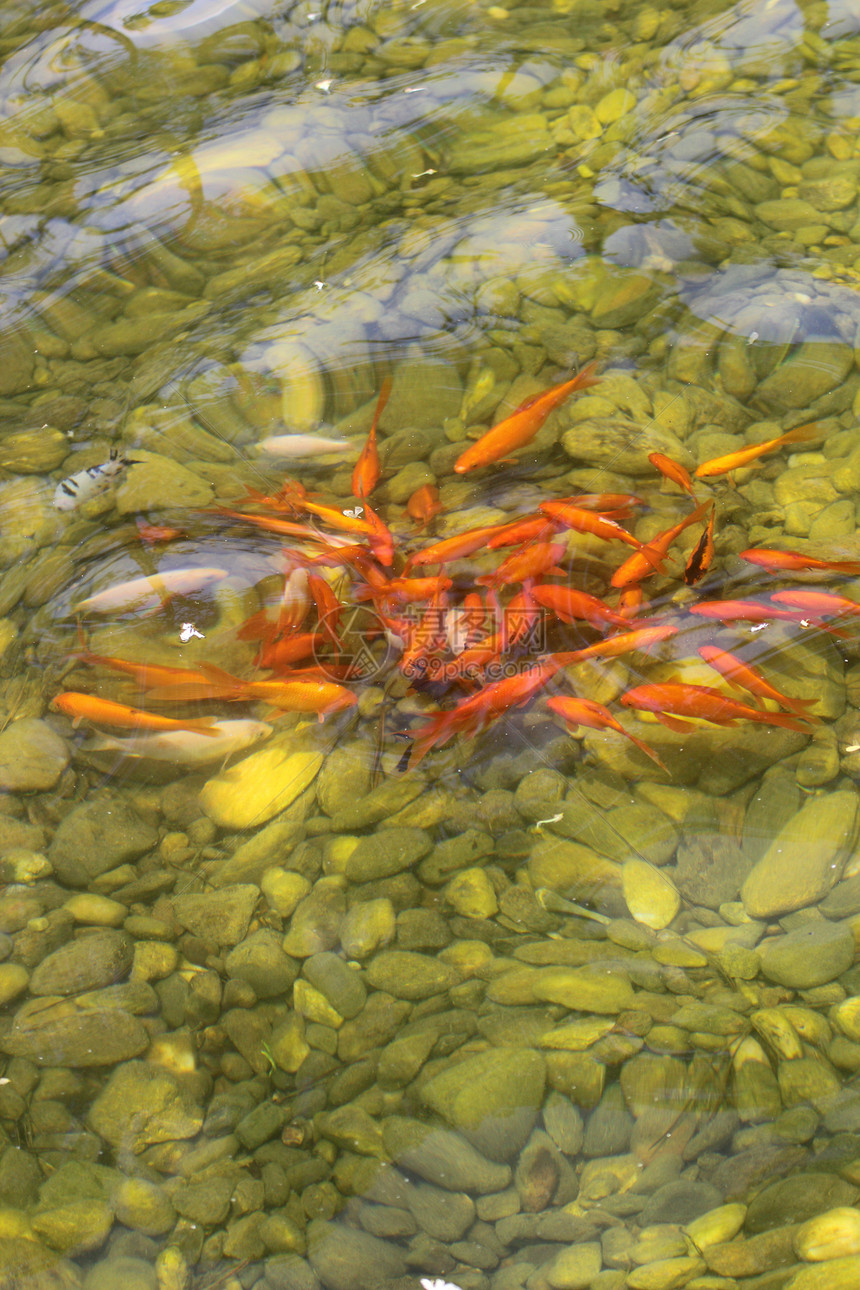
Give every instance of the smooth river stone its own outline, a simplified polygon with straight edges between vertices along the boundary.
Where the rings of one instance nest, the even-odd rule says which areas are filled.
[[[395,1163],[448,1191],[457,1192],[464,1191],[482,1195],[502,1191],[510,1183],[512,1175],[509,1165],[491,1162],[483,1156],[462,1136],[450,1130],[434,1127],[423,1122],[399,1116],[390,1116],[383,1121],[383,1135],[385,1148]]]
[[[746,879],[741,894],[747,913],[754,918],[769,918],[813,905],[825,897],[839,879],[856,834],[857,798],[853,791],[836,791],[808,801],[780,832]]]
[[[312,1266],[327,1290],[366,1290],[370,1286],[388,1284],[396,1281],[406,1273],[405,1251],[399,1246],[345,1225],[325,1222],[316,1218],[308,1226],[308,1256]]]
[[[538,972],[532,988],[534,997],[547,1002],[559,1004],[573,1011],[582,1011],[613,1015],[635,1006],[635,994],[627,977],[615,972],[610,972],[598,964],[581,967],[560,967],[543,969]]]
[[[200,803],[207,816],[221,827],[230,830],[240,830],[265,823],[284,810],[312,783],[323,762],[323,752],[311,749],[290,751],[285,746],[270,746],[257,751],[208,781],[200,791]]]
[[[622,867],[622,886],[623,894],[632,918],[654,930],[662,930],[672,922],[679,910],[681,899],[677,889],[670,879],[659,869],[646,861],[635,857],[625,861]]]
[[[94,1008],[71,998],[47,997],[27,1001],[15,1015],[11,1028],[0,1041],[0,1050],[10,1055],[29,1059],[38,1065],[81,1068],[114,1064],[136,1056],[149,1046],[150,1035],[138,1018],[116,1008]]]
[[[22,718],[8,726],[0,735],[0,791],[9,792],[45,791],[54,787],[71,759],[66,742],[46,723],[34,718]]]
[[[850,925],[816,921],[786,934],[764,942],[759,947],[762,974],[770,980],[793,989],[810,989],[833,980],[851,967],[854,960],[854,939]]]
[[[543,1097],[547,1068],[542,1055],[530,1049],[499,1048],[470,1057],[433,1077],[421,1090],[421,1098],[453,1128],[458,1130],[485,1156],[499,1162],[509,1161],[521,1151],[534,1127]]]

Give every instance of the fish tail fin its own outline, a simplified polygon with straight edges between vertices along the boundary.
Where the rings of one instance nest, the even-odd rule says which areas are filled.
[[[646,742],[631,734],[625,732],[629,740],[642,752],[647,756],[666,773],[671,775],[671,773],[656,751],[649,746]]]
[[[804,442],[821,437],[823,432],[819,422],[811,422],[799,426],[789,431],[781,437],[784,444],[788,444],[798,442]]]
[[[771,712],[766,715],[766,720],[770,723],[786,729],[796,730],[801,732],[808,733],[808,725],[812,719],[795,715],[789,715],[785,713],[775,713]]]
[[[593,360],[586,364],[574,378],[575,384],[574,389],[579,390],[585,389],[600,383],[601,379],[597,374],[598,362]]]

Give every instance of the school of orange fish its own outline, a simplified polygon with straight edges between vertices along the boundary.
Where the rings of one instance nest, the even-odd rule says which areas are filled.
[[[554,677],[554,690],[573,688],[566,667],[645,651],[679,633],[679,612],[725,624],[763,625],[779,621],[845,636],[847,619],[860,615],[860,605],[847,597],[805,585],[746,600],[703,600],[665,614],[647,604],[646,583],[658,573],[693,587],[705,576],[713,559],[716,501],[696,498],[696,482],[726,475],[790,444],[821,437],[814,423],[699,465],[692,477],[681,464],[657,452],[649,456],[655,471],[690,495],[694,506],[677,523],[643,543],[622,525],[642,502],[631,494],[586,494],[546,500],[532,513],[403,551],[368,500],[382,475],[376,430],[391,384],[384,382],[374,420],[352,475],[352,492],[362,505],[346,510],[320,502],[290,477],[271,497],[251,491],[237,509],[218,508],[220,517],[283,538],[286,571],[279,604],[264,606],[239,628],[239,638],[258,642],[255,675],[245,679],[206,664],[189,669],[134,662],[90,653],[82,632],[78,660],[129,675],[153,704],[207,701],[266,704],[270,711],[316,713],[320,719],[356,705],[361,681],[350,664],[339,626],[349,605],[372,605],[376,650],[390,671],[437,700],[442,709],[408,730],[394,732],[409,743],[400,764],[404,770],[458,735],[473,738],[505,714],[541,698],[571,732],[582,726],[621,734],[666,771],[655,750],[627,730],[604,704],[572,693],[543,694]],[[672,681],[634,686],[619,696],[621,707],[650,714],[674,731],[685,731],[691,718],[723,726],[752,721],[806,731],[819,720],[807,711],[813,701],[790,698],[731,650],[707,644],[696,653],[715,672],[713,686]],[[494,467],[531,442],[550,413],[572,395],[600,382],[592,363],[574,377],[527,401],[464,450],[453,468],[457,474]],[[175,718],[75,690],[55,697],[52,706],[75,720],[112,728],[223,742],[232,751],[227,728],[240,725],[210,717]],[[630,549],[626,559],[612,572],[604,599],[576,587],[565,536],[571,531]],[[772,574],[860,575],[860,561],[819,559],[789,550],[749,549],[740,558]],[[441,509],[437,487],[427,484],[413,494],[405,509],[419,532],[429,527]],[[573,626],[588,642],[573,650],[534,650],[538,623],[558,632]],[[468,579],[452,564],[489,551],[507,552],[490,574]],[[682,533],[697,525],[702,530],[683,566],[671,549]],[[111,608],[111,590],[78,605],[79,618]],[[148,542],[170,542],[174,530],[142,523],[141,536]],[[164,599],[185,589],[165,574],[158,593]],[[142,579],[148,597],[159,579]],[[224,571],[197,569],[198,580]],[[732,697],[722,682],[749,697]]]

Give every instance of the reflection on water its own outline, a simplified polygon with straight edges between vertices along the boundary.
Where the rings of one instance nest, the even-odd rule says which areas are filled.
[[[0,292],[0,710],[0,1284],[11,1288],[357,1290],[385,1287],[533,1290],[832,1290],[860,1285],[857,779],[860,773],[856,621],[860,280],[860,48],[854,7],[822,0],[656,5],[557,0],[545,7],[429,0],[408,4],[94,3],[7,6],[0,40]],[[486,541],[438,566],[403,565],[428,545],[530,516],[553,498],[618,493],[617,521],[652,545],[693,509],[683,485],[663,479],[648,456],[660,452],[688,470],[813,422],[814,432],[692,490],[716,506],[712,563],[701,514],[632,602],[615,575],[632,548],[571,527],[529,536],[526,571]],[[601,378],[481,470],[456,470],[481,433],[594,359]],[[622,696],[683,681],[760,708],[766,719],[668,729]],[[508,615],[488,655],[520,675],[548,652],[594,649],[485,721],[493,678],[479,649],[471,684],[462,656],[497,631],[491,592]],[[606,600],[618,621],[531,615],[543,581]],[[381,477],[368,496],[353,494],[353,468],[390,375],[378,436]],[[586,699],[620,726],[565,722],[549,696]],[[625,622],[675,628],[646,652],[615,649]],[[415,623],[436,637],[445,679],[402,674],[403,659],[429,661]],[[540,542],[552,540],[565,575],[542,574]],[[112,704],[178,723],[139,729]],[[804,554],[793,562],[740,559],[751,548]],[[776,689],[777,699],[751,696],[747,668]]]

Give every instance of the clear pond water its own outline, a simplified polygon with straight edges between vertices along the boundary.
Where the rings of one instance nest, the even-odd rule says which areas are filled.
[[[860,487],[860,21],[849,3],[547,3],[117,3],[6,5],[0,27],[0,788],[0,1286],[13,1290],[410,1290],[439,1281],[463,1290],[847,1290],[860,1284],[860,922],[857,795],[860,761],[857,492]],[[509,549],[478,548],[411,574],[452,580],[408,601],[364,584],[406,575],[405,561],[432,543],[533,515],[541,503],[584,494],[634,494],[619,519],[643,543],[688,518],[694,503],[648,461],[654,452],[693,468],[809,424],[814,429],[738,470],[694,480],[702,518],[682,531],[634,605],[611,582],[631,548],[568,528],[554,530],[562,574],[510,573]],[[516,597],[541,579],[598,598],[633,625],[670,628],[654,645],[568,664],[507,705],[490,689],[557,655],[613,640],[620,624],[526,612]],[[565,400],[525,445],[473,472],[454,469],[467,447],[521,404],[593,362],[601,382]],[[713,687],[756,715],[672,729],[620,700],[638,686],[670,683]],[[323,637],[283,667],[321,665],[333,705],[322,720],[264,688],[273,649],[302,631]],[[727,650],[778,689],[779,701],[731,687],[699,651]],[[354,494],[353,470],[389,378],[378,438],[382,475],[368,498]],[[546,700],[574,695],[603,705],[621,728],[568,727]],[[103,720],[113,702],[193,725],[178,732],[139,731]],[[442,639],[442,679],[402,669],[421,626]],[[767,569],[740,556],[751,548],[789,550],[842,568]],[[390,565],[362,528],[351,538],[341,518],[371,508],[393,537]],[[334,642],[301,570],[314,570],[341,603]],[[510,634],[469,672],[462,651],[498,630],[491,590]],[[714,559],[700,546],[701,579],[683,575],[713,513]],[[742,599],[763,611],[737,620],[724,606]],[[358,565],[337,560],[338,541],[360,546]],[[281,457],[265,441],[295,435]]]

